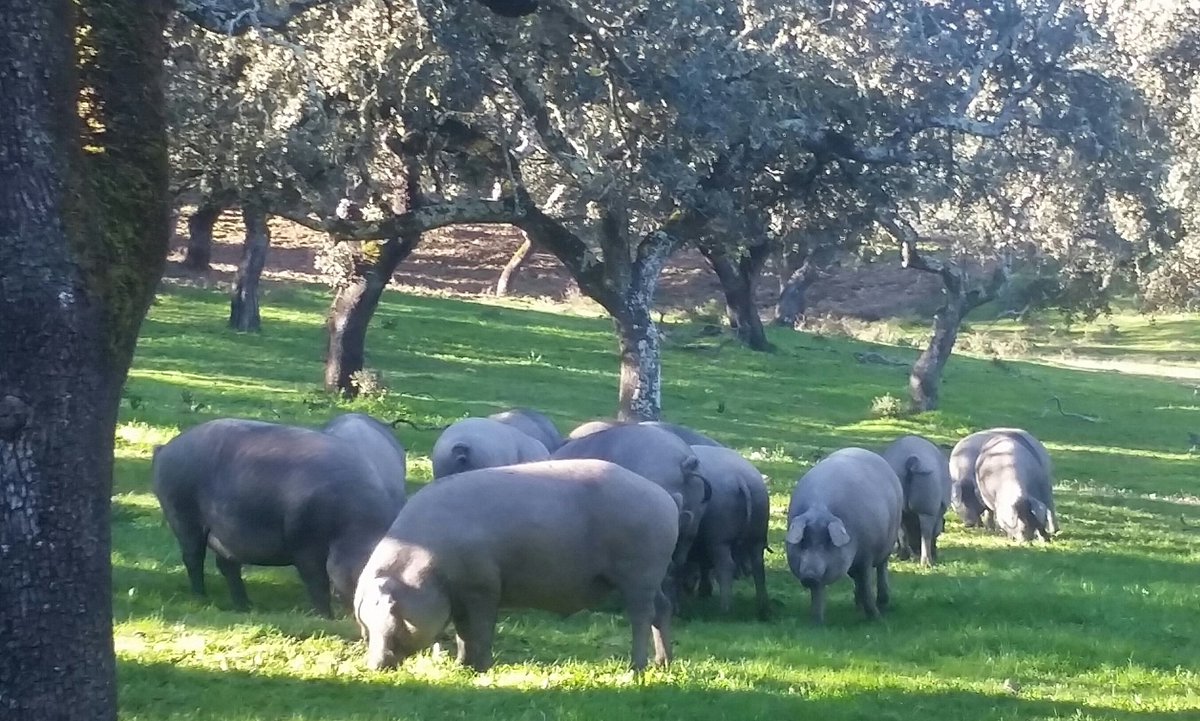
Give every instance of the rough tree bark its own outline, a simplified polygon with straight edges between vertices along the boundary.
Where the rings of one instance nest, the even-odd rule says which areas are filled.
[[[352,276],[336,290],[326,322],[328,345],[325,366],[325,389],[351,397],[358,395],[358,389],[352,381],[352,376],[364,368],[366,335],[372,318],[384,291],[398,266],[417,246],[421,236],[417,234],[379,243],[377,255],[358,255]]]
[[[214,193],[201,201],[188,220],[188,241],[182,263],[184,267],[197,271],[206,271],[210,269],[214,226],[219,217],[232,203],[232,199],[221,193]]]
[[[805,261],[799,268],[792,269],[786,276],[781,277],[779,296],[775,309],[773,324],[790,328],[794,328],[797,322],[803,317],[807,310],[807,290],[818,276],[814,264]]]
[[[933,329],[929,342],[911,369],[908,383],[911,404],[914,411],[920,412],[938,409],[940,402],[940,387],[945,366],[952,354],[962,322],[972,310],[993,299],[1007,281],[1007,267],[1001,264],[984,283],[971,287],[965,270],[953,264],[924,256],[917,249],[919,235],[911,225],[889,212],[879,214],[879,223],[899,242],[902,264],[905,268],[937,274],[941,278],[946,299],[934,316]]]
[[[11,0],[0,16],[0,185],[0,325],[4,330],[0,363],[0,718],[106,721],[117,717],[111,610],[110,524],[114,432],[120,395],[141,322],[165,263],[169,212],[166,141],[161,82],[166,3],[159,0]]]
[[[511,289],[512,283],[516,275],[525,265],[533,253],[533,243],[529,238],[525,238],[503,269],[496,286],[495,295],[499,297],[507,296]]]
[[[243,217],[245,228],[245,237],[242,256],[238,266],[235,283],[231,293],[229,325],[232,329],[243,332],[259,332],[261,327],[258,287],[270,243],[270,237],[266,212],[259,206],[248,204],[243,207]]]
[[[769,253],[769,247],[765,242],[751,247],[736,260],[718,246],[699,245],[700,250],[718,277],[726,303],[726,313],[729,324],[740,341],[748,347],[757,351],[769,351],[772,347],[767,339],[755,299],[756,284]]]

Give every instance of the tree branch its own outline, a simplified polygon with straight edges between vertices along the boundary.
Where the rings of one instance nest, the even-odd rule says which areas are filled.
[[[313,8],[327,3],[331,0],[292,0],[278,7],[263,7],[261,0],[176,0],[179,12],[200,27],[211,32],[233,36],[241,35],[253,28],[279,30],[283,28],[296,17]]]
[[[358,241],[396,238],[457,224],[495,224],[500,223],[519,224],[523,215],[515,210],[518,201],[513,196],[497,200],[488,200],[471,198],[431,204],[378,220],[328,219],[316,219],[312,215],[296,213],[286,208],[271,208],[269,212],[308,228],[330,234],[337,241]]]

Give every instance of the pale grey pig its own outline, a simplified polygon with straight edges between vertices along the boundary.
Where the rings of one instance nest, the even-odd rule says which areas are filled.
[[[722,447],[699,445],[691,447],[699,461],[699,470],[712,486],[712,495],[701,520],[696,540],[689,555],[687,577],[698,576],[701,597],[711,594],[710,572],[716,576],[721,610],[726,613],[730,612],[732,599],[731,586],[735,576],[744,573],[752,576],[755,584],[758,618],[765,621],[769,614],[769,601],[766,588],[764,554],[766,549],[769,518],[769,497],[763,476],[755,467],[735,451]]]
[[[168,523],[179,542],[193,592],[205,596],[204,563],[208,547],[214,550],[217,567],[228,583],[234,605],[241,610],[250,606],[241,575],[241,565],[296,566],[317,613],[331,616],[330,584],[343,600],[353,598],[354,585],[370,553],[395,518],[401,506],[386,490],[372,465],[344,442],[319,431],[248,420],[220,419],[197,425],[154,451],[152,486]]]
[[[909,435],[899,438],[882,451],[881,455],[898,475],[904,494],[904,504],[898,541],[900,557],[904,559],[919,554],[922,565],[932,566],[937,560],[937,539],[943,529],[945,513],[950,503],[950,478],[947,458],[935,444],[919,436]]]
[[[609,429],[622,424],[618,421],[604,420],[593,420],[582,424],[573,429],[567,437],[567,441],[576,440],[595,433]]]
[[[546,460],[549,454],[544,444],[510,425],[488,418],[466,418],[453,424],[443,431],[435,443],[431,453],[433,475],[435,479],[470,470]]]
[[[985,508],[979,495],[975,477],[976,462],[983,445],[996,435],[1021,436],[1035,447],[1039,459],[1044,465],[1048,474],[1053,472],[1050,457],[1044,446],[1028,432],[1018,428],[998,427],[972,433],[958,442],[952,450],[949,460],[949,469],[951,480],[951,504],[966,527],[976,527],[980,525]]]
[[[856,603],[870,619],[878,618],[880,609],[889,603],[888,560],[898,537],[903,497],[899,479],[888,463],[879,455],[861,448],[852,448],[837,450],[819,462],[798,481],[791,498],[785,539],[787,559],[792,572],[811,593],[813,622],[824,623],[826,587],[848,574],[854,582]],[[870,574],[876,575],[877,593],[872,598]]]
[[[548,452],[552,452],[562,445],[564,440],[560,432],[553,422],[548,417],[541,413],[527,408],[515,408],[491,414],[489,418],[511,426],[542,442]]]
[[[975,474],[980,499],[987,510],[989,528],[997,526],[1013,540],[1032,541],[1037,534],[1047,541],[1058,531],[1058,526],[1052,492],[1052,480],[1041,455],[1043,450],[1019,434],[996,434],[984,444],[977,458]]]
[[[671,423],[659,421],[641,421],[642,425],[654,426],[670,432],[678,437],[690,446],[707,446],[724,447],[724,445],[706,435],[687,427]]]
[[[385,489],[395,502],[397,510],[402,507],[406,499],[406,450],[397,439],[389,426],[365,414],[357,413],[347,413],[335,417],[322,427],[322,432],[345,441],[374,468]]]
[[[354,611],[368,648],[367,663],[373,669],[388,668],[424,648],[452,621],[458,638],[458,661],[480,672],[491,666],[493,637],[499,608],[535,608],[567,615],[595,605],[615,591],[620,594],[632,628],[631,661],[637,671],[647,666],[649,639],[653,635],[656,663],[665,664],[670,660],[670,603],[660,588],[677,539],[678,506],[659,486],[617,465],[599,460],[555,460],[466,472],[424,488],[411,498],[370,558],[358,584]]]
[[[659,428],[637,424],[622,424],[567,442],[553,454],[552,458],[593,458],[610,461],[630,470],[661,486],[677,499],[680,507],[679,538],[674,561],[676,567],[680,569],[685,562],[711,493],[711,487],[698,468],[699,462],[691,447],[669,432]]]

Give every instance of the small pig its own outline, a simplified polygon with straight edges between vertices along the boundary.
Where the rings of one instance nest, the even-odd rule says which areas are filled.
[[[791,497],[785,541],[787,558],[791,571],[811,593],[813,622],[824,623],[825,587],[848,575],[854,580],[856,602],[870,619],[879,618],[879,609],[889,603],[888,560],[898,536],[904,494],[898,476],[881,456],[861,448],[845,448],[832,453],[812,467],[798,482]],[[877,596],[872,597],[870,575],[874,571],[877,582]]]
[[[388,668],[429,645],[452,620],[458,639],[458,661],[480,672],[491,667],[493,637],[499,608],[534,608],[567,615],[595,605],[615,591],[621,595],[632,629],[631,666],[639,672],[648,664],[648,642],[653,635],[656,663],[670,662],[670,603],[660,588],[677,539],[679,507],[665,490],[632,472],[603,460],[555,460],[465,472],[432,484],[412,496],[370,558],[359,581],[354,611],[368,648],[367,663],[371,669]]]
[[[941,450],[933,443],[918,436],[909,435],[899,438],[882,451],[881,455],[899,476],[904,494],[904,506],[899,537],[900,558],[905,559],[919,553],[922,565],[931,566],[936,562],[937,552],[936,541],[944,526],[944,516],[950,501],[950,483],[948,462]]]
[[[434,479],[470,470],[546,460],[550,454],[542,443],[510,425],[488,418],[466,418],[455,423],[444,430],[435,443],[431,453]]]

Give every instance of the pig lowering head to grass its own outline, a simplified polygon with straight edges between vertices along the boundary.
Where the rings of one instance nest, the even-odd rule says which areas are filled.
[[[674,499],[658,485],[605,460],[548,461],[471,471],[447,477],[413,495],[367,563],[356,589],[355,614],[368,647],[367,664],[372,669],[388,668],[426,648],[451,620],[457,636],[459,662],[481,672],[493,663],[492,646],[499,608],[534,608],[568,615],[594,605],[614,592],[621,596],[632,629],[631,666],[638,672],[647,665],[649,642],[653,635],[656,663],[665,664],[670,660],[670,602],[660,588],[676,542],[679,509]]]
[[[792,572],[811,593],[813,622],[819,624],[824,622],[826,588],[848,574],[854,582],[856,602],[869,619],[879,618],[879,609],[889,604],[888,559],[896,543],[900,524],[903,494],[899,479],[887,462],[877,454],[860,448],[846,448],[834,452],[818,463],[799,480],[791,497],[785,541],[787,560]],[[871,595],[871,574],[876,576],[877,594]]]

